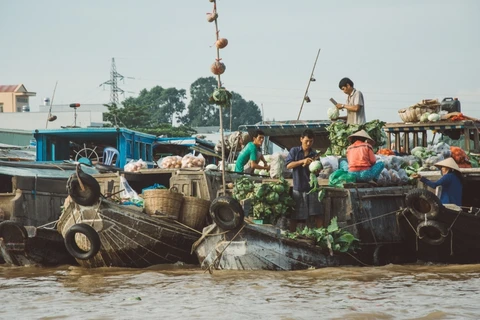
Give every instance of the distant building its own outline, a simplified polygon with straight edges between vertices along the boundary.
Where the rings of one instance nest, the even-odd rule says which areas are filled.
[[[0,85],[0,113],[7,113],[26,112],[30,111],[29,106],[29,96],[36,96],[36,93],[28,91],[22,83],[17,85]]]

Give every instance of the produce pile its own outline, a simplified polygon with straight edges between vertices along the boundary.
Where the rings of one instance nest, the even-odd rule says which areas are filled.
[[[333,217],[330,224],[327,228],[310,228],[306,227],[302,230],[298,230],[292,233],[288,232],[286,236],[291,239],[297,239],[300,237],[305,237],[314,240],[315,245],[318,246],[331,255],[335,252],[354,252],[358,245],[359,240],[353,236],[350,232],[340,229],[337,222],[337,217]]]
[[[247,177],[241,177],[235,181],[233,189],[233,198],[240,201],[247,199],[251,199],[252,201],[251,212],[244,212],[256,219],[262,219],[267,223],[276,221],[279,217],[284,216],[293,210],[294,202],[293,198],[289,194],[289,183],[281,177],[278,182],[262,183],[254,183]]]
[[[159,168],[166,169],[192,168],[203,168],[205,165],[205,159],[200,153],[197,157],[192,154],[188,154],[182,157],[178,156],[168,156],[158,161]]]
[[[361,130],[365,130],[376,143],[376,147],[373,148],[385,145],[386,141],[386,135],[382,129],[385,124],[385,122],[378,120],[374,120],[361,125],[353,124],[349,125],[342,121],[333,122],[326,128],[329,133],[329,140],[331,141],[331,145],[327,150],[326,155],[336,155],[345,156],[347,147],[350,145],[348,138],[350,135]]]
[[[454,146],[450,146],[444,142],[440,142],[435,145],[427,147],[417,147],[411,150],[411,154],[416,157],[421,161],[421,166],[417,171],[428,171],[439,170],[433,165],[437,162],[445,159],[449,157],[453,158],[460,168],[467,168],[478,167],[478,157],[471,154],[467,154],[464,150],[459,147]]]

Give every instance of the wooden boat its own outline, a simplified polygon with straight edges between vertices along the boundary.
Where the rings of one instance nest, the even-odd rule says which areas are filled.
[[[90,268],[99,267],[124,267],[141,268],[157,264],[182,262],[188,264],[198,264],[198,260],[191,252],[192,245],[200,237],[199,233],[169,218],[168,215],[157,217],[147,215],[139,208],[132,206],[124,206],[100,197],[98,182],[92,177],[81,173],[77,178],[73,177],[69,182],[69,196],[64,203],[64,211],[59,220],[57,229],[64,238],[67,249],[81,266]],[[81,191],[80,180],[86,189]]]
[[[476,207],[461,207],[454,205],[442,205],[436,195],[432,192],[426,189],[414,189],[407,196],[407,208],[402,212],[399,220],[402,231],[405,233],[408,245],[416,250],[416,255],[419,261],[442,263],[480,263],[480,208]]]
[[[232,200],[226,200],[217,210],[211,209],[212,217],[215,223],[204,229],[204,236],[196,243],[195,250],[202,267],[206,269],[251,270],[263,269],[270,270],[293,270],[344,265],[383,265],[389,263],[401,263],[412,262],[414,258],[413,252],[405,251],[404,240],[397,223],[396,215],[401,207],[405,207],[405,195],[412,187],[408,186],[378,187],[367,187],[356,184],[348,186],[344,189],[332,188],[325,188],[326,193],[323,203],[327,225],[336,216],[339,225],[360,240],[359,250],[350,254],[330,252],[321,249],[308,241],[288,239],[280,229],[270,225],[243,224],[241,207]],[[227,223],[230,227],[226,228]]]
[[[68,252],[65,247],[63,237],[56,229],[43,227],[38,228],[32,226],[24,227],[21,223],[8,220],[0,223],[0,251],[5,263],[18,266],[30,266],[34,265],[47,266],[54,266],[67,264],[70,265],[75,265],[76,261]]]

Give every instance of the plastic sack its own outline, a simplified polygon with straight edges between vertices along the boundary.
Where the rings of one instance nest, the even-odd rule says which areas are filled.
[[[447,158],[451,156],[450,146],[444,142],[439,142],[433,147],[433,151],[438,154],[440,154],[445,158]]]
[[[282,177],[283,177],[283,173],[285,168],[285,160],[284,156],[280,153],[276,153],[272,154],[269,158],[270,162],[270,169],[269,174],[271,178],[278,179]]]
[[[136,172],[142,169],[147,169],[148,167],[147,163],[144,160],[140,159],[136,161],[134,160],[130,160],[124,167],[124,171],[127,172]]]
[[[205,169],[206,171],[211,170],[218,170],[218,166],[214,164],[210,164],[206,166]]]
[[[176,169],[181,168],[182,164],[182,157],[178,156],[168,156],[164,158],[163,158],[158,161],[158,164],[159,168],[164,169]]]
[[[329,178],[329,186],[341,188],[343,188],[344,184],[349,183],[355,183],[356,179],[355,175],[343,170],[339,169],[332,173]]]
[[[181,163],[181,168],[203,168],[205,164],[205,160],[202,154],[197,155],[199,156],[195,156],[192,154],[187,154],[182,158]]]
[[[129,184],[127,180],[126,180],[124,176],[120,176],[120,189],[121,187],[120,198],[123,200],[131,200],[129,201],[138,200],[142,200],[137,193]]]
[[[337,170],[339,165],[338,162],[338,158],[335,156],[327,156],[320,159],[320,160],[322,164],[323,168],[331,168],[333,172]]]

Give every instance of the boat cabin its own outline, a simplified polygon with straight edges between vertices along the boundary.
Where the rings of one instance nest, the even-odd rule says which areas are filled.
[[[167,155],[184,155],[192,152],[201,152],[209,163],[215,163],[218,156],[214,151],[214,146],[212,142],[192,137],[165,138],[124,128],[104,127],[106,128],[72,128],[35,130],[34,135],[37,142],[36,161],[51,162],[78,161],[82,158],[87,158],[93,163],[100,162],[109,165],[114,165],[119,168],[123,168],[129,161],[141,159],[146,162],[149,168],[155,167],[157,159]],[[113,157],[109,152],[114,152]]]

